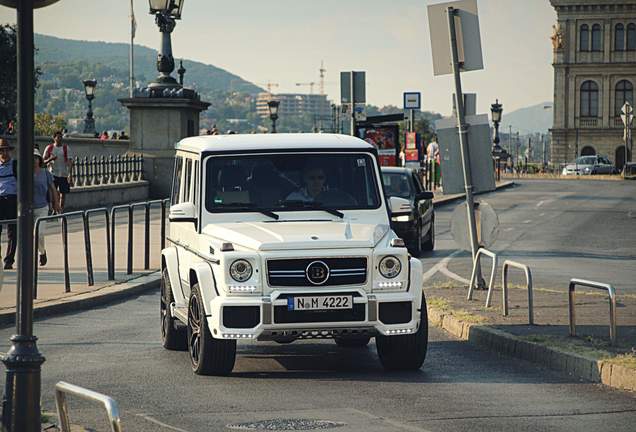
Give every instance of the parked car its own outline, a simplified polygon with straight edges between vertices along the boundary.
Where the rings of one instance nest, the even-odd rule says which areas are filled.
[[[594,155],[590,156],[582,156],[577,158],[575,162],[568,164],[563,168],[562,175],[566,176],[569,175],[585,175],[608,174],[616,174],[617,171],[613,164],[606,157],[598,155]]]
[[[235,135],[187,137],[177,144],[170,210],[169,246],[162,250],[161,311],[161,334],[163,346],[170,350],[187,349],[193,371],[197,374],[225,375],[231,372],[235,362],[237,341],[251,340],[287,343],[300,339],[331,338],[340,346],[364,347],[374,336],[380,361],[386,370],[417,370],[422,366],[427,351],[428,327],[420,261],[410,257],[403,241],[390,228],[390,214],[399,214],[404,200],[384,197],[376,147],[357,138],[331,134],[291,134]]]
[[[416,172],[411,169],[396,167],[382,167],[382,176],[385,193],[388,197],[398,198],[404,200],[401,215],[393,214],[391,220],[391,226],[398,236],[405,240],[412,255],[418,257],[422,255],[423,251],[429,251],[434,249],[435,239],[434,223],[435,219],[433,203],[433,193],[424,189]]]

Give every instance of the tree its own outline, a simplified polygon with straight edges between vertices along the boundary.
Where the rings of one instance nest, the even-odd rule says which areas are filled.
[[[60,131],[65,128],[66,122],[62,115],[52,115],[48,113],[35,113],[35,134],[39,136],[47,136],[51,137],[55,131]]]
[[[16,118],[17,92],[17,38],[16,27],[13,25],[6,24],[0,26],[0,121],[5,122]],[[38,82],[38,78],[41,73],[40,69],[36,68],[34,75],[34,93]]]

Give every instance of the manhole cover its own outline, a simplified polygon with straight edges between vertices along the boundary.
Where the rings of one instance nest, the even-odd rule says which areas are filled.
[[[254,422],[238,423],[226,425],[229,429],[248,430],[285,431],[318,430],[336,428],[346,425],[344,423],[325,420],[305,419],[273,419],[269,420],[266,420]]]

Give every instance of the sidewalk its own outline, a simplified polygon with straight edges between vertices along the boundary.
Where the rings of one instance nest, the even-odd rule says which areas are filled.
[[[107,272],[106,241],[103,221],[96,217],[91,223],[92,258],[94,273],[94,286],[88,286],[83,230],[80,218],[69,221],[68,242],[68,249],[70,284],[70,292],[65,293],[63,252],[60,222],[46,223],[45,234],[48,263],[43,267],[38,265],[37,297],[34,301],[35,316],[81,309],[80,303],[93,305],[106,303],[121,297],[124,291],[132,289],[138,293],[143,287],[147,289],[157,285],[158,277],[157,271],[160,267],[160,211],[154,208],[151,213],[150,234],[150,270],[144,270],[144,232],[143,211],[135,212],[133,235],[133,274],[126,274],[128,247],[127,217],[123,214],[117,218],[118,222],[115,231],[115,281],[109,281]],[[15,321],[17,264],[13,270],[4,270],[4,278],[0,292],[0,325],[6,325]],[[6,250],[6,234],[0,247],[2,251]]]
[[[528,360],[588,381],[599,382],[617,388],[636,391],[636,295],[619,293],[617,297],[617,332],[618,338],[616,346],[611,346],[609,339],[609,309],[607,295],[602,292],[577,288],[575,302],[577,337],[569,337],[568,292],[547,287],[534,287],[534,326],[528,325],[528,303],[526,286],[511,283],[525,284],[525,278],[512,270],[509,291],[509,317],[502,316],[502,292],[500,284],[496,284],[490,309],[485,308],[486,291],[474,291],[473,300],[467,300],[468,286],[456,281],[451,281],[439,274],[432,278],[424,287],[427,300],[431,324],[441,327],[457,337],[491,350]],[[482,267],[487,271],[487,264]]]

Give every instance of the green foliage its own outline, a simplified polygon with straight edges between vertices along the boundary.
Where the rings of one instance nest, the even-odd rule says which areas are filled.
[[[16,117],[17,94],[17,36],[15,26],[6,24],[0,26],[0,122],[5,123]],[[34,76],[34,88],[36,88],[38,83],[39,69],[36,68]]]
[[[35,134],[41,136],[48,136],[52,137],[54,132],[63,130],[66,126],[66,122],[63,116],[58,114],[56,115],[52,115],[48,113],[35,113]]]

